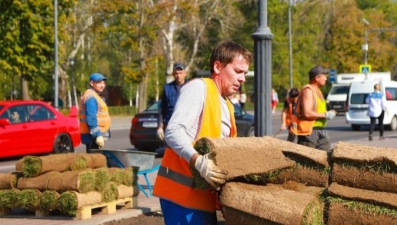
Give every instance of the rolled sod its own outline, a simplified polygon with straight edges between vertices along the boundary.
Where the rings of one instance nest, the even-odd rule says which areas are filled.
[[[118,191],[117,184],[113,182],[108,182],[105,187],[102,191],[101,194],[101,198],[102,202],[110,202],[115,200],[118,199]]]
[[[19,207],[18,204],[18,196],[20,192],[20,190],[16,189],[2,189],[4,190],[0,190],[0,209],[4,209],[7,208],[9,209]]]
[[[305,186],[297,183],[293,186],[286,186],[270,184],[264,186],[233,182],[228,182],[222,189],[220,197],[220,204],[225,208],[223,213],[226,224],[295,224],[299,225],[304,224],[324,224],[323,219],[324,205],[322,199],[324,188]],[[227,210],[231,208],[232,210]]]
[[[45,191],[48,190],[48,185],[50,178],[56,176],[58,176],[62,173],[55,171],[51,172],[49,172],[39,175],[35,177],[23,177],[19,179],[17,184],[17,188],[22,190],[23,189],[37,189],[41,191]]]
[[[47,185],[48,190],[54,190],[59,192],[70,191],[77,191],[81,193],[91,192],[95,190],[95,172],[90,169],[80,171],[66,171],[55,175],[50,178]]]
[[[202,138],[197,141],[194,146],[195,150],[202,155],[209,153],[213,154],[215,163],[219,168],[228,172],[226,180],[231,180],[235,178],[240,177],[267,173],[294,166],[295,162],[285,157],[281,151],[282,147],[276,139],[268,137],[239,137],[237,138]],[[191,171],[193,176],[193,184],[196,188],[203,189],[211,189],[208,183],[201,177],[199,173],[195,168],[191,167]]]
[[[58,210],[62,213],[66,215],[69,215],[76,216],[77,210],[82,207],[84,206],[101,203],[101,193],[95,191],[84,193],[80,193],[73,191],[66,191],[61,194],[58,200]]]
[[[101,192],[104,188],[109,181],[110,183],[110,177],[108,172],[108,168],[106,167],[101,167],[103,168],[98,168],[94,170],[95,172],[95,191],[97,191]]]
[[[39,190],[35,189],[26,189],[20,191],[17,197],[17,205],[22,208],[27,210],[34,211],[39,208],[40,199],[41,193]]]
[[[308,186],[329,187],[328,186],[331,170],[328,160],[329,156],[326,151],[320,151],[316,149],[300,145],[286,141],[282,140],[277,140],[279,147],[280,146],[281,150],[286,157],[296,162],[296,165],[293,167],[281,170],[279,172],[270,182],[280,184],[289,181],[294,181],[305,184]]]
[[[343,199],[330,197],[326,199],[329,203],[327,209],[327,220],[325,224],[369,224],[397,224],[397,210],[394,208],[380,206],[368,203],[365,203],[357,201],[350,201]]]
[[[117,185],[122,184],[123,184],[123,180],[125,175],[124,169],[115,167],[110,167],[112,168],[108,168],[108,172],[110,177],[110,181],[115,182]]]
[[[52,171],[56,171],[61,172],[71,170],[78,170],[85,169],[87,160],[83,157],[77,154],[71,153],[65,154],[54,154],[43,156],[37,157],[39,156],[26,156],[19,160],[16,165],[16,170],[23,172],[25,177],[34,177],[44,173]]]
[[[107,163],[106,156],[100,153],[81,153],[78,155],[85,157],[87,161],[87,168],[93,168],[93,169],[97,168],[106,167],[107,165]]]
[[[357,144],[338,142],[333,151],[332,157],[333,165],[331,179],[332,181],[345,186],[375,191],[390,192],[397,193],[397,151],[393,148],[388,148],[368,146]]]
[[[106,167],[106,157],[102,154],[89,154],[83,153],[79,154],[75,153],[67,153],[63,154],[54,154],[43,156],[26,156],[21,159],[17,162],[16,167],[17,171],[22,171],[25,177],[34,177],[41,174],[51,171],[55,171],[62,172],[72,170],[82,170],[88,168],[95,168]]]
[[[43,211],[44,212],[49,213],[57,210],[57,202],[60,196],[60,194],[59,193],[51,190],[42,192],[40,198],[40,202],[39,209]]]
[[[118,195],[118,199],[126,198],[128,197],[132,197],[134,193],[134,188],[130,186],[122,185],[122,184],[117,186]]]
[[[139,169],[139,167],[127,167],[123,169],[124,171],[122,182],[122,184],[126,185],[127,186],[132,186],[136,184],[138,180],[138,176],[137,173]]]
[[[17,182],[19,178],[23,176],[23,174],[19,172],[12,172],[6,174],[0,173],[0,189],[9,189],[16,188],[17,186]]]
[[[327,190],[329,196],[343,199],[347,201],[356,201],[366,203],[370,203],[376,205],[380,207],[384,206],[396,209],[397,211],[397,194],[395,193],[385,192],[373,191],[362,189],[349,187],[337,184],[333,182]],[[396,216],[397,218],[397,213]]]

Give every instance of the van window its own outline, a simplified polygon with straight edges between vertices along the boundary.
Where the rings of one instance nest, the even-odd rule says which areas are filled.
[[[356,94],[352,94],[351,97],[350,103],[353,104],[366,104],[366,100],[365,102],[367,95],[368,97],[368,93],[354,93]]]
[[[390,88],[386,87],[385,90],[386,99],[389,100],[397,100],[397,88],[391,87]]]
[[[332,95],[339,94],[347,94],[349,90],[349,86],[334,86],[334,88],[333,86],[330,94],[334,94]]]

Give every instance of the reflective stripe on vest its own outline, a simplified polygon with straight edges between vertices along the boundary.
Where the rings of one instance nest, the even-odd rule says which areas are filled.
[[[153,191],[154,195],[173,202],[187,208],[210,212],[215,212],[216,192],[211,190],[204,190],[193,188],[193,179],[189,163],[174,152],[171,148],[167,147],[155,182],[155,186]],[[220,101],[217,87],[212,79],[204,78],[203,80],[206,85],[206,97],[199,127],[199,132],[195,140],[195,141],[203,137],[208,137],[219,138],[221,134],[221,112]],[[230,137],[236,137],[236,129],[234,117],[234,108],[230,101],[226,100],[229,109],[232,127],[230,133]]]
[[[314,120],[307,119],[303,117],[302,112],[302,107],[301,96],[299,96],[298,99],[297,103],[296,110],[291,117],[291,130],[294,134],[299,135],[309,135],[313,132],[313,127],[320,127],[322,128],[326,126],[326,120],[325,118],[321,118]],[[314,101],[313,110],[314,110],[319,113],[325,113],[326,111],[326,103],[325,99],[321,96],[318,96],[317,92],[316,92],[310,84],[303,86],[301,93],[305,88],[309,88],[311,89],[313,93]]]
[[[90,130],[86,122],[86,108],[85,103],[89,97],[93,97],[96,99],[98,107],[97,115],[96,115],[98,126],[100,130],[101,133],[107,132],[110,129],[111,119],[108,112],[108,108],[106,104],[103,100],[94,90],[90,89],[88,89],[84,94],[82,98],[82,103],[80,109],[79,115],[80,125],[80,132],[83,134],[89,134]]]

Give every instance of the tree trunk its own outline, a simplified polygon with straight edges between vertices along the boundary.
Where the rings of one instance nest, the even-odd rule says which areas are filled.
[[[30,100],[29,91],[28,82],[26,78],[28,77],[24,75],[22,76],[21,77],[22,96],[22,99],[25,100]]]

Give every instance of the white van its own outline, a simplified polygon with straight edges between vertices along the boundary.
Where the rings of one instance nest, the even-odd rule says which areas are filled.
[[[330,109],[333,109],[339,113],[341,112],[345,112],[346,101],[348,92],[349,91],[350,83],[342,83],[338,84],[333,84],[333,85],[327,96],[327,102]]]
[[[345,115],[347,124],[351,124],[352,130],[359,130],[362,125],[370,125],[370,119],[367,114],[368,110],[368,105],[365,101],[367,96],[374,91],[374,85],[378,83],[380,84],[382,93],[386,99],[386,106],[388,110],[388,114],[385,114],[384,123],[388,129],[393,130],[397,130],[397,82],[394,81],[363,80],[365,81],[353,81],[350,85],[347,101],[347,111]]]
[[[366,79],[366,75],[362,73],[342,73],[337,75],[336,76],[336,83],[333,84],[327,96],[327,102],[330,109],[333,109],[339,113],[346,111],[346,102],[350,84],[356,81],[362,81]],[[391,79],[391,72],[372,72],[367,74],[367,80],[390,81]]]

